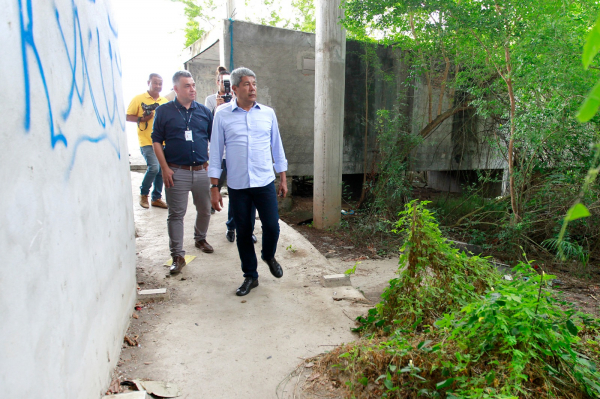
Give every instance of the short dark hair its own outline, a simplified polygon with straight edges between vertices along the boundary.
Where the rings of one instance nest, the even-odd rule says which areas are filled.
[[[172,82],[173,80],[173,85],[176,85],[179,81],[181,77],[186,77],[193,78],[192,74],[188,71],[184,70],[182,70],[177,72],[173,75]]]
[[[225,69],[224,69],[218,73],[217,78],[217,82],[218,82],[220,77],[224,75],[230,75],[230,72]]]
[[[155,77],[161,79],[163,78],[159,75],[160,74],[155,73],[151,73],[149,76],[148,81],[153,80],[151,79]]]

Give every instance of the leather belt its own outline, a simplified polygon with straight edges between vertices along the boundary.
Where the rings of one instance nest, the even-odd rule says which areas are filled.
[[[169,167],[173,168],[182,169],[193,171],[197,171],[202,170],[207,168],[208,164],[208,162],[206,162],[202,165],[194,166],[183,165],[179,165],[171,163],[167,163]]]

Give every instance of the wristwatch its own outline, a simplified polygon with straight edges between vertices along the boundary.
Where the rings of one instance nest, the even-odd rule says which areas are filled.
[[[214,188],[218,188],[218,185],[214,184],[211,184],[210,189]]]

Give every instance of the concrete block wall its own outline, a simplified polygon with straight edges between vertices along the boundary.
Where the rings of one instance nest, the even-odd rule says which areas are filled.
[[[224,58],[227,68],[248,67],[257,74],[257,101],[274,108],[277,116],[284,146],[289,164],[288,175],[313,175],[314,141],[314,63],[312,69],[306,69],[307,60],[315,60],[315,34],[307,33],[244,22],[225,20],[223,30]],[[233,48],[233,66],[230,61]]]
[[[0,35],[3,41],[0,68],[3,95],[0,101],[2,112],[0,179],[4,182],[0,199],[0,385],[3,397],[11,398],[99,398],[108,385],[111,371],[116,364],[135,298],[135,244],[131,189],[125,132],[125,105],[122,96],[118,30],[108,1],[70,0],[39,1],[27,0],[6,0],[0,18]]]
[[[276,111],[289,164],[288,175],[313,176],[314,140],[314,103],[315,83],[314,78],[315,34],[259,25],[242,21],[225,20],[188,49],[186,67],[194,75],[198,88],[198,98],[203,100],[207,92],[201,92],[205,86],[214,91],[214,71],[219,63],[230,69],[242,66],[250,68],[258,75],[258,101],[273,107]],[[397,48],[376,46],[377,67],[371,64],[369,70],[370,78],[368,91],[365,85],[366,81],[365,49],[363,43],[348,40],[346,46],[343,169],[343,174],[358,174],[364,171],[364,142],[365,122],[368,118],[367,167],[371,170],[377,147],[375,123],[377,110],[394,108],[397,103],[401,103],[400,111],[405,117],[412,132],[416,134],[428,123],[428,92],[424,80],[410,77],[405,59],[409,54]],[[449,117],[410,155],[411,171],[445,171],[487,169],[502,169],[506,166],[502,158],[486,141],[485,135],[476,133],[469,135],[469,127],[481,132],[485,123],[474,115],[462,115],[464,118]],[[433,119],[437,114],[440,88],[434,86],[432,100]],[[447,93],[442,99],[442,112],[454,106]],[[374,69],[380,69],[393,79],[385,78],[381,72],[373,73]],[[369,104],[366,118],[367,98]]]

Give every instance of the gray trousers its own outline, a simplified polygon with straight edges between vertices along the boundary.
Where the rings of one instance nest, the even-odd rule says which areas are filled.
[[[166,198],[168,205],[168,217],[167,221],[171,256],[185,256],[185,251],[183,250],[184,232],[184,217],[186,213],[190,190],[197,213],[194,229],[194,240],[198,241],[206,239],[206,235],[208,228],[211,214],[210,211],[211,206],[210,199],[209,179],[206,170],[195,171],[173,168],[173,187],[165,188]]]

